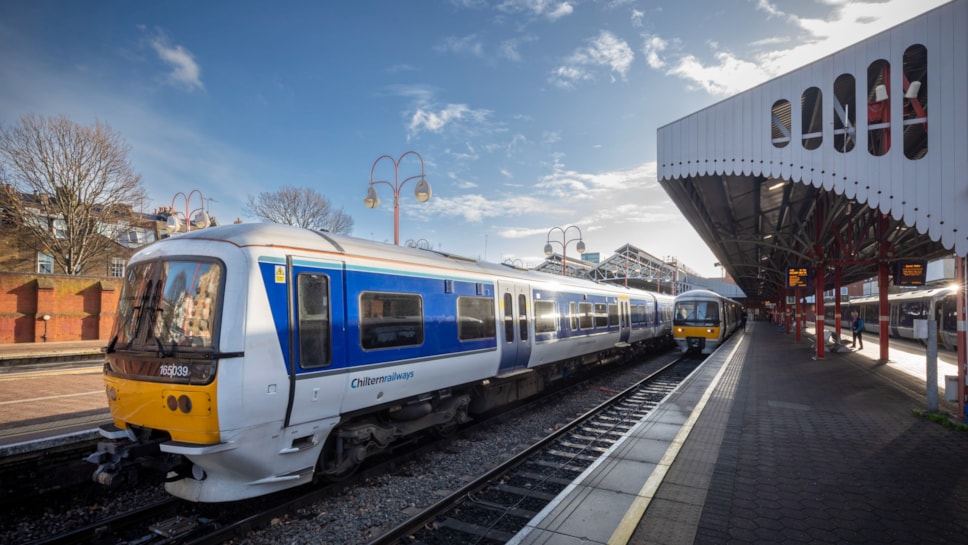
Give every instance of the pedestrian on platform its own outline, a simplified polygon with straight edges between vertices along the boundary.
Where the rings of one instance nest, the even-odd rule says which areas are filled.
[[[859,316],[857,310],[851,312],[851,330],[853,334],[852,339],[852,348],[859,344],[859,348],[863,350],[863,341],[862,336],[864,325],[863,320]]]

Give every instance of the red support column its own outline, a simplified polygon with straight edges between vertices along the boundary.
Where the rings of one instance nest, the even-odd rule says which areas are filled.
[[[841,303],[841,267],[837,266],[835,270],[835,278],[834,285],[835,295],[834,316],[835,324],[834,326],[838,339],[841,335],[842,322],[841,318],[842,314]]]
[[[886,215],[882,215],[879,219],[879,231],[881,240],[879,252],[878,267],[879,317],[879,348],[880,352],[879,361],[886,363],[889,359],[889,307],[887,299],[889,285],[889,272],[887,260],[887,234],[888,220]]]
[[[816,279],[815,302],[815,330],[817,342],[817,358],[825,358],[825,334],[824,321],[825,315],[824,300],[825,267],[822,263],[817,265]]]

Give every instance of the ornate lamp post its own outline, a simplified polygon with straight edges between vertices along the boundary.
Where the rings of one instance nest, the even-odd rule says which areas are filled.
[[[579,254],[584,253],[586,247],[582,239],[581,231],[579,227],[573,225],[565,228],[558,227],[554,227],[549,230],[544,251],[545,255],[549,257],[553,255],[553,250],[551,243],[553,242],[562,246],[562,275],[567,276],[567,268],[566,253],[567,245],[574,241],[578,241],[576,248]],[[562,241],[551,240],[551,233],[557,230],[561,232]],[[578,238],[567,239],[567,232],[572,229],[578,230]]]
[[[425,178],[423,158],[415,151],[407,151],[396,159],[386,154],[379,157],[375,160],[371,168],[370,183],[364,203],[369,208],[375,208],[379,205],[380,200],[375,189],[375,184],[386,184],[392,188],[394,201],[394,244],[399,246],[399,192],[408,181],[419,178],[414,191],[415,198],[421,203],[426,202],[431,198],[432,191],[429,183]],[[403,159],[411,153],[420,160],[420,174],[408,177],[400,182],[399,178],[399,166]],[[382,159],[389,159],[394,165],[394,177],[393,182],[382,180],[374,180],[374,172],[377,165]]]
[[[187,195],[182,192],[176,193],[173,197],[170,210],[172,214],[168,219],[166,223],[166,229],[171,233],[175,233],[181,230],[181,222],[178,217],[178,213],[174,209],[175,202],[179,195],[185,199],[185,231],[190,233],[191,225],[191,214],[196,213],[195,218],[195,223],[197,227],[206,228],[211,224],[211,219],[205,208],[205,198],[200,190],[194,189]],[[190,206],[191,198],[196,192],[201,200],[201,206],[190,211]]]

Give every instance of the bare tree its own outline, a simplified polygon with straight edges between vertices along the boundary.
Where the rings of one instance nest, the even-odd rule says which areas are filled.
[[[36,240],[38,248],[52,255],[55,267],[67,274],[80,274],[88,264],[116,248],[121,229],[134,220],[133,208],[144,195],[140,176],[134,172],[128,160],[130,146],[108,126],[98,121],[92,126],[82,126],[64,117],[42,117],[30,114],[23,116],[17,124],[0,128],[0,206],[21,231]]]
[[[329,200],[311,188],[299,188],[284,186],[274,193],[262,192],[256,197],[249,195],[247,204],[244,208],[246,214],[255,216],[264,222],[286,224],[316,230],[326,230],[333,233],[348,234],[352,231],[354,220],[341,209],[334,209]]]

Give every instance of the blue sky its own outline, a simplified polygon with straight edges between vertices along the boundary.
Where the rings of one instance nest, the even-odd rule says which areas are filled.
[[[242,216],[247,197],[284,186],[313,187],[355,219],[354,236],[393,243],[392,195],[387,186],[378,186],[382,204],[371,211],[363,203],[375,159],[385,154],[395,158],[413,149],[422,156],[434,197],[426,204],[416,202],[411,181],[401,191],[400,241],[423,240],[442,250],[491,261],[518,260],[529,266],[540,263],[550,228],[579,226],[588,251],[608,256],[627,242],[660,257],[671,256],[703,275],[718,276],[715,259],[656,181],[656,128],[767,80],[804,65],[946,2],[942,0],[539,0],[190,2],[4,0],[0,5],[0,124],[15,123],[23,114],[64,115],[81,124],[107,123],[131,146],[130,159],[152,199],[144,209],[170,205],[178,192],[201,191],[211,212],[224,224]],[[411,154],[400,163],[400,179],[419,174],[419,164]],[[375,179],[393,179],[391,161],[376,164]]]

